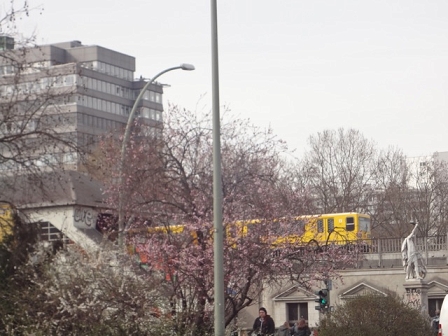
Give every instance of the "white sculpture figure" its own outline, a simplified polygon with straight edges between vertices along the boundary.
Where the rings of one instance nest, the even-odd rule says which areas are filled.
[[[415,238],[418,222],[414,227],[412,231],[404,240],[401,248],[403,264],[406,274],[406,280],[419,279],[423,279],[426,275],[427,271],[422,255],[417,251],[415,242],[416,236]]]

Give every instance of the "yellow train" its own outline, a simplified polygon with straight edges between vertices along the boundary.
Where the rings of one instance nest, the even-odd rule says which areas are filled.
[[[269,225],[276,225],[276,222],[283,221],[294,221],[293,226],[298,229],[294,232],[278,233],[270,239],[271,248],[277,248],[287,244],[302,245],[314,241],[321,245],[330,244],[345,245],[353,242],[365,240],[365,248],[368,248],[369,242],[371,235],[371,223],[370,216],[365,214],[351,212],[349,213],[340,213],[317,215],[299,216],[288,219],[278,219],[269,221]],[[187,230],[184,224],[167,226],[151,227],[136,229],[132,229],[127,232],[129,238],[133,237],[135,238],[128,246],[128,253],[132,255],[136,255],[143,268],[146,267],[148,262],[148,256],[144,248],[140,248],[140,243],[144,243],[148,236],[160,235],[163,240],[167,235],[184,236],[185,238],[184,244],[198,244],[198,232],[194,230]],[[227,243],[236,248],[238,238],[243,238],[248,235],[251,230],[255,230],[263,240],[263,232],[258,225],[264,222],[261,220],[248,220],[246,221],[239,221],[225,225],[226,239]],[[172,277],[169,270],[163,269],[167,280]],[[205,239],[212,239],[213,234],[210,230],[210,235]],[[157,268],[161,268],[161,265],[152,265]]]
[[[371,224],[370,215],[351,212],[349,213],[337,213],[317,215],[307,215],[288,218],[281,218],[268,221],[256,219],[254,220],[238,221],[227,226],[226,233],[228,239],[233,239],[246,236],[254,229],[262,235],[265,230],[261,230],[257,226],[264,222],[268,222],[271,227],[271,232],[275,232],[276,226],[281,227],[280,221],[289,222],[295,228],[294,232],[284,232],[270,233],[276,236],[270,238],[274,246],[278,246],[287,243],[301,244],[315,241],[321,244],[330,243],[342,245],[352,241],[363,240],[367,240],[371,238]],[[290,228],[292,226],[286,225]]]
[[[262,236],[264,230],[260,230],[259,225],[264,222],[268,222],[270,226],[274,228],[270,233],[275,232],[275,226],[282,221],[294,222],[292,227],[297,228],[292,232],[276,232],[273,244],[278,246],[285,242],[296,243],[306,243],[312,241],[316,241],[320,243],[326,243],[345,244],[351,241],[364,240],[369,240],[371,237],[371,222],[370,215],[352,212],[347,213],[339,213],[316,215],[307,215],[288,218],[283,218],[267,221],[256,219],[243,221],[239,221],[226,225],[226,236],[229,241],[233,241],[237,238],[246,236],[254,229]],[[143,229],[131,230],[127,234],[145,233],[151,235],[156,234],[173,234],[177,235],[185,232],[185,225],[172,225],[174,226],[155,227],[151,227]],[[194,242],[197,241],[197,232],[193,231],[190,235]]]
[[[345,213],[325,214],[317,216],[302,216],[308,218],[308,222],[305,228],[304,240],[315,239],[320,242],[331,241],[331,242],[344,243],[349,241],[362,240],[366,240],[371,238],[371,220],[369,215],[365,214],[351,212],[349,213]]]
[[[10,204],[6,202],[0,202],[0,243],[3,242],[4,238],[8,235],[12,234],[13,230],[14,220],[13,218],[14,210]]]

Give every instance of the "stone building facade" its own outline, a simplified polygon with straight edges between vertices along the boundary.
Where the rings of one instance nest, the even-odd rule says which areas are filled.
[[[421,311],[429,316],[433,316],[436,309],[440,309],[443,300],[448,292],[448,268],[447,264],[448,248],[438,251],[428,251],[428,259],[427,274],[424,280],[405,280],[405,273],[399,253],[386,253],[382,255],[382,265],[378,264],[378,254],[371,254],[360,264],[361,268],[348,269],[339,271],[341,278],[332,281],[332,288],[330,292],[330,304],[335,310],[340,305],[354,297],[368,293],[374,293],[380,295],[387,295],[395,293],[410,305]],[[275,288],[265,288],[258,304],[250,307],[239,315],[237,325],[243,330],[249,330],[254,320],[258,315],[258,308],[264,306],[279,327],[286,321],[293,323],[300,317],[304,317],[308,322],[310,327],[316,326],[323,314],[314,308],[319,304],[315,300],[317,296],[315,292],[325,287],[324,283],[314,285],[316,286],[309,290],[301,288],[286,281],[283,286]]]

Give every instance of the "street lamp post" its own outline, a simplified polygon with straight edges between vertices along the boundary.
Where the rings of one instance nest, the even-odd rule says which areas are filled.
[[[135,113],[142,98],[145,92],[154,81],[163,74],[173,70],[181,69],[182,70],[191,71],[195,69],[194,65],[188,64],[181,64],[180,66],[172,67],[164,70],[159,73],[147,82],[145,86],[141,90],[133,105],[132,109],[129,115],[123,139],[122,143],[120,159],[119,166],[119,186],[122,187],[123,185],[123,175],[124,163],[126,152],[127,147],[134,118]],[[123,206],[123,190],[120,190],[119,194],[118,215],[119,215],[118,222],[118,237],[119,247],[123,248],[124,219]]]
[[[224,336],[225,329],[224,282],[223,243],[224,237],[222,215],[222,206],[221,155],[220,129],[219,90],[218,41],[217,18],[217,0],[211,0],[211,34],[212,56],[212,119],[213,127],[212,131],[213,135],[213,202],[214,224],[214,319],[214,332],[215,336]]]

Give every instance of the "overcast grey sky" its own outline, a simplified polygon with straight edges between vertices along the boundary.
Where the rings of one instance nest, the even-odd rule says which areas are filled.
[[[354,128],[383,148],[390,145],[400,148],[410,157],[448,150],[447,136],[448,114],[448,0],[306,0],[285,0],[276,2],[264,0],[218,0],[219,61],[220,73],[220,102],[231,107],[234,113],[262,127],[270,126],[300,155],[307,147],[307,137],[325,129]],[[32,13],[23,28],[26,32],[35,27],[39,44],[78,40],[85,44],[95,44],[134,56],[137,60],[136,76],[151,77],[163,69],[183,63],[193,63],[197,70],[193,72],[174,71],[161,77],[160,82],[170,84],[165,90],[164,103],[171,102],[189,109],[211,109],[211,57],[210,2],[206,0],[88,0],[29,0],[32,6],[43,4],[44,14]]]

